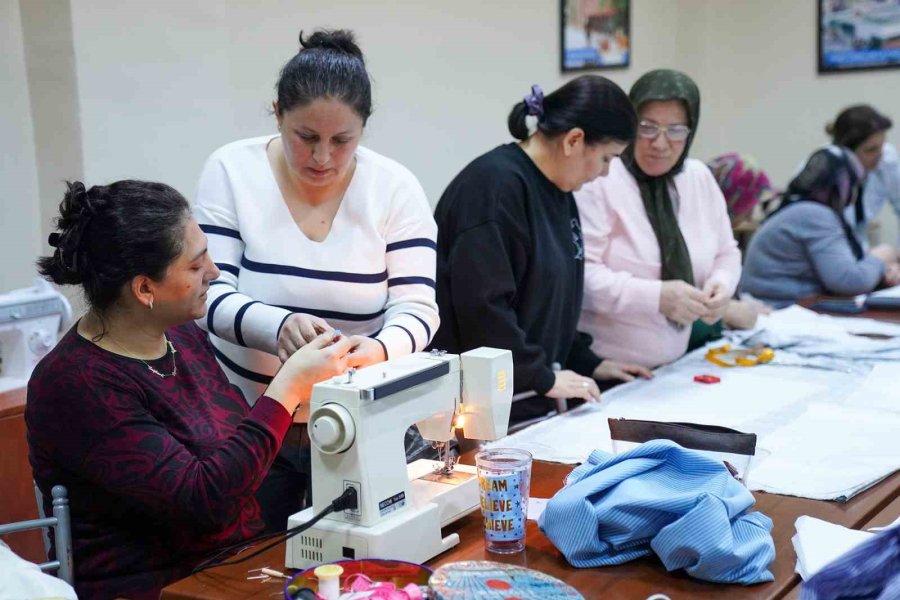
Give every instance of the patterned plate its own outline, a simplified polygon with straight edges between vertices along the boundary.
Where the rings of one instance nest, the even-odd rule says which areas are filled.
[[[437,569],[428,581],[437,600],[506,600],[514,598],[518,600],[570,600],[583,599],[582,595],[575,589],[558,579],[536,570],[490,561],[464,561],[447,564]]]

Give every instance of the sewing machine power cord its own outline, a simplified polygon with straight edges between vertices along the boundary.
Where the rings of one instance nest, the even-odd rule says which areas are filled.
[[[242,563],[268,550],[305,531],[330,513],[357,508],[358,504],[357,490],[353,487],[347,487],[342,494],[333,500],[329,506],[321,511],[308,521],[295,527],[282,531],[263,534],[224,548],[210,558],[203,561],[192,570],[194,574],[212,568]],[[256,544],[274,538],[278,538],[273,542],[241,558],[220,562],[224,557],[235,550],[242,551]]]

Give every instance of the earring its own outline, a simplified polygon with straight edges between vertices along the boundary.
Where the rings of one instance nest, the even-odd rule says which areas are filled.
[[[153,310],[153,301],[152,297],[149,301],[148,306],[150,310]]]

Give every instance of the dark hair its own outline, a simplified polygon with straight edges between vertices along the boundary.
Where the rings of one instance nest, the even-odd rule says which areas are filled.
[[[542,98],[542,108],[539,112],[537,129],[551,138],[562,135],[574,128],[580,128],[584,131],[586,143],[591,144],[615,140],[624,143],[631,142],[635,137],[637,117],[631,102],[625,92],[615,83],[603,77],[595,75],[583,75],[569,82],[550,94]],[[529,113],[528,103],[524,100],[513,106],[508,118],[508,128],[514,138],[525,141],[529,136],[525,118]]]
[[[55,283],[81,285],[92,308],[100,314],[118,299],[123,287],[137,275],[146,275],[156,280],[162,279],[167,268],[183,249],[183,226],[190,213],[189,205],[182,195],[165,184],[124,179],[106,186],[94,186],[87,190],[81,182],[67,182],[68,189],[60,204],[55,233],[50,234],[49,244],[56,248],[52,256],[38,258],[40,275]]]
[[[371,84],[361,49],[356,43],[353,33],[347,30],[318,30],[305,40],[301,31],[299,37],[301,50],[282,67],[277,85],[277,110],[279,115],[294,108],[304,106],[320,98],[326,98],[339,100],[351,107],[361,118],[364,125],[372,112]]]
[[[832,138],[834,144],[847,147],[854,150],[872,135],[888,130],[892,127],[892,120],[868,105],[856,105],[845,109],[840,113],[833,123],[826,125],[826,131]]]

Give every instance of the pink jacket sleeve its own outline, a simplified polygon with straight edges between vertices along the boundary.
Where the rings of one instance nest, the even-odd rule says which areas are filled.
[[[595,181],[585,186],[576,196],[582,225],[585,247],[585,277],[583,306],[585,310],[607,314],[653,315],[659,312],[661,281],[640,278],[626,271],[615,271],[607,266],[612,231],[616,224],[616,214],[609,209],[607,190]]]

